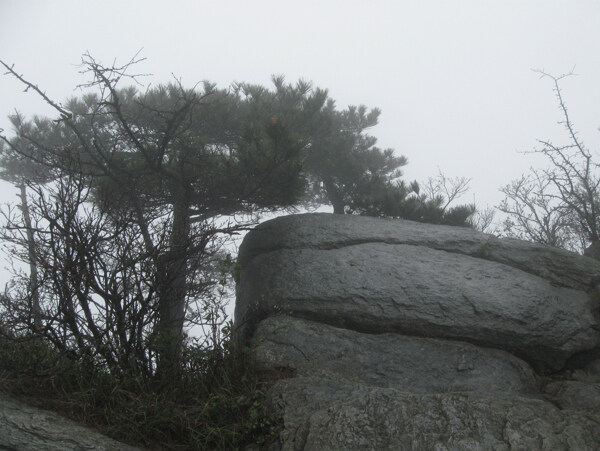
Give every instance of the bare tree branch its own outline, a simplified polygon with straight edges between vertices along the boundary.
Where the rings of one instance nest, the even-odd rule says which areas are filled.
[[[502,189],[506,197],[499,208],[509,215],[505,228],[507,233],[536,241],[541,243],[579,251],[600,240],[600,173],[598,164],[594,160],[594,156],[579,137],[569,114],[560,85],[561,81],[573,75],[573,71],[559,76],[554,76],[544,71],[537,70],[541,77],[552,79],[553,87],[563,119],[559,122],[567,130],[568,143],[564,145],[557,145],[548,140],[539,140],[541,147],[532,151],[546,157],[550,164],[548,168],[541,170],[531,170],[531,175],[514,182]]]

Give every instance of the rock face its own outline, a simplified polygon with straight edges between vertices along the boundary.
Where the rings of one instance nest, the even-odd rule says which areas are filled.
[[[94,431],[81,426],[55,413],[47,411],[26,405],[0,393],[0,449],[25,451],[29,450],[34,451],[44,450],[53,451],[79,450],[132,451],[137,449],[111,439]]]
[[[514,239],[498,239],[491,235],[480,233],[467,228],[441,226],[389,219],[326,214],[309,214],[307,215],[293,215],[277,218],[259,225],[245,238],[240,251],[239,261],[242,266],[256,255],[282,249],[331,249],[364,243],[409,244],[473,256],[502,263],[545,278],[555,285],[587,290],[600,278],[600,262],[590,258],[583,258],[570,252]]]
[[[285,427],[280,436],[279,448],[285,450],[437,450],[451,451],[494,450],[552,450],[595,451],[600,443],[600,426],[598,416],[587,415],[576,411],[562,410],[543,400],[513,397],[475,396],[469,393],[453,393],[420,395],[397,390],[346,383],[329,379],[295,378],[278,382],[270,392],[272,406],[283,418]]]
[[[485,393],[535,393],[538,389],[536,378],[530,367],[520,360],[502,351],[482,348],[463,342],[413,337],[396,334],[366,334],[287,316],[275,316],[260,322],[254,337],[254,362],[261,368],[285,368],[300,376],[316,376],[368,385],[393,388],[414,393],[436,393],[452,391],[469,391]]]
[[[277,382],[268,395],[272,408],[283,419],[284,428],[274,449],[450,449],[600,449],[600,372],[590,370],[600,345],[597,286],[600,279],[600,262],[561,250],[516,240],[500,239],[468,229],[353,216],[316,214],[288,216],[265,222],[248,234],[240,249],[235,321],[239,344],[249,346],[258,369],[282,371],[295,377]],[[572,374],[586,374],[585,379]]]

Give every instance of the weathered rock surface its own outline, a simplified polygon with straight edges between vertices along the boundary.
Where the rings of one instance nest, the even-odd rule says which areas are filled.
[[[239,262],[243,266],[256,255],[270,252],[274,250],[311,248],[316,249],[330,249],[368,242],[368,243],[405,244],[427,247],[499,262],[548,279],[552,284],[578,289],[587,290],[600,281],[600,261],[563,250],[515,239],[502,239],[467,228],[442,226],[395,219],[384,219],[360,216],[323,214],[286,215],[260,224],[245,239],[240,249]]]
[[[26,405],[0,393],[0,449],[10,450],[37,451],[95,450],[118,451],[133,450],[137,449],[111,439],[90,429],[84,427],[55,413]]]
[[[590,298],[584,291],[554,286],[547,280],[503,264],[421,246],[378,243],[364,243],[326,250],[316,249],[285,249],[257,255],[242,268],[238,289],[235,320],[238,324],[281,312],[366,332],[397,332],[410,335],[458,339],[513,352],[542,370],[559,370],[571,355],[596,347],[600,340],[597,324],[590,307]]]
[[[566,380],[564,381],[558,381],[549,383],[544,390],[549,396],[553,403],[564,409],[568,409],[586,411],[600,415],[600,383],[595,383],[573,380]]]
[[[600,358],[595,358],[597,359],[592,360],[586,364],[583,368],[586,378],[591,381],[600,383]]]
[[[317,378],[295,378],[280,381],[271,389],[270,397],[272,408],[282,416],[285,425],[278,444],[270,449],[293,450],[403,450],[468,451],[551,450],[596,451],[600,442],[600,418],[575,411],[562,410],[543,400],[515,397],[488,397],[475,394],[458,393],[419,395],[388,388],[381,388]]]
[[[283,316],[275,316],[262,321],[259,325],[254,336],[253,356],[255,364],[261,369],[280,369],[291,370],[296,376],[315,376],[382,387],[389,387],[414,393],[440,393],[460,391],[495,393],[531,394],[538,392],[536,378],[530,367],[524,362],[503,351],[482,348],[463,342],[410,337],[394,334],[363,334],[310,321]]]
[[[268,403],[284,424],[278,440],[269,450],[332,450],[343,449],[402,450],[600,450],[600,330],[598,317],[600,262],[568,252],[517,240],[499,239],[467,229],[361,217],[319,214],[289,216],[266,222],[247,235],[240,249],[235,321],[239,344],[249,344],[256,367],[293,378],[278,381],[268,393]]]

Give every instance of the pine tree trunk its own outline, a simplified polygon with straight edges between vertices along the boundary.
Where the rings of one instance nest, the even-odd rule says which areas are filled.
[[[589,257],[600,261],[600,241],[592,241],[592,242],[589,247],[584,250],[584,255]]]
[[[187,285],[187,271],[190,225],[189,216],[189,201],[186,196],[181,196],[174,205],[172,226],[169,251],[161,258],[162,262],[159,266],[158,309],[159,315],[157,348],[158,352],[157,375],[159,379],[167,381],[179,374],[180,360],[183,338],[183,327],[185,318]]]
[[[36,258],[36,248],[33,233],[31,220],[27,197],[27,191],[24,179],[19,186],[20,190],[21,206],[20,206],[25,224],[26,230],[28,250],[28,256],[30,271],[29,285],[30,305],[30,309],[33,321],[34,328],[38,331],[42,329],[42,319],[39,295],[39,286],[38,270]]]
[[[324,177],[323,181],[328,198],[332,205],[334,210],[334,214],[345,214],[345,206],[342,198],[339,194],[338,191],[330,177]]]

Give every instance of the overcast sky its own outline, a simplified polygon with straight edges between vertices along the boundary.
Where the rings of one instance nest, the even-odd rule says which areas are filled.
[[[284,74],[289,82],[301,77],[329,90],[339,107],[359,103],[382,109],[380,124],[372,130],[382,147],[390,147],[409,159],[405,177],[421,180],[441,170],[448,175],[472,177],[472,192],[479,204],[495,204],[502,198],[497,188],[524,172],[533,161],[516,152],[532,150],[538,138],[562,138],[559,115],[550,80],[540,80],[532,68],[560,74],[574,69],[578,76],[564,81],[564,93],[574,121],[586,144],[598,149],[600,118],[600,1],[593,1],[375,1],[150,1],[56,1],[0,0],[0,57],[42,88],[52,97],[61,100],[76,94],[75,85],[86,80],[77,72],[81,54],[87,51],[102,62],[125,61],[141,49],[146,61],[139,66],[139,71],[154,74],[145,81],[155,83],[170,81],[174,75],[190,86],[201,80],[212,80],[224,88],[234,80],[268,84],[272,74]],[[7,128],[6,116],[16,108],[26,114],[50,113],[32,93],[24,93],[18,83],[6,76],[0,77],[0,127]]]
[[[573,70],[579,75],[563,81],[563,91],[573,120],[585,143],[592,149],[600,149],[600,0],[530,1],[377,1],[199,1],[126,1],[0,0],[0,58],[37,84],[53,98],[61,100],[77,94],[75,87],[87,79],[78,73],[81,54],[87,51],[103,63],[125,62],[141,49],[145,59],[137,71],[154,74],[144,80],[156,84],[178,77],[188,87],[204,79],[225,87],[235,80],[269,85],[271,74],[284,74],[289,82],[302,78],[328,90],[340,108],[357,103],[382,109],[380,124],[371,130],[383,148],[391,148],[408,158],[405,178],[423,180],[440,170],[449,176],[472,177],[470,200],[482,206],[495,205],[503,198],[497,190],[540,161],[518,153],[534,149],[537,140],[550,138],[560,142],[564,135],[550,79],[541,79],[531,69],[542,69],[557,75]],[[18,82],[3,74],[0,78],[0,127],[9,128],[6,116],[16,108],[27,115],[51,113],[32,92],[24,93]]]

